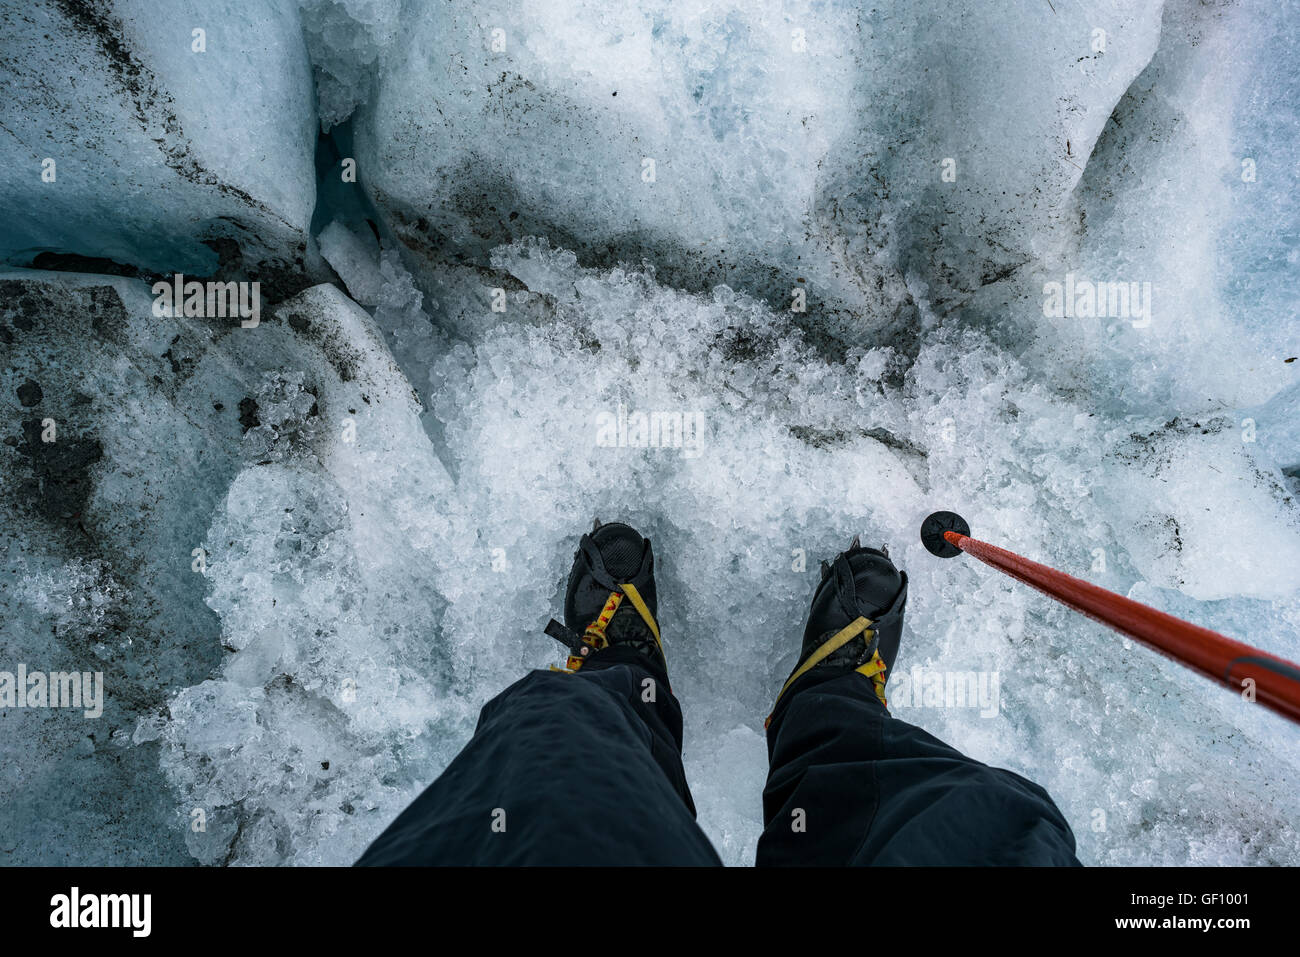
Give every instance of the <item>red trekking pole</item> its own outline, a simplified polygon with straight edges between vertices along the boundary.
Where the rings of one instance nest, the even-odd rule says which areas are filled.
[[[1253,681],[1255,700],[1300,724],[1300,666],[1205,628],[1190,623],[998,547],[969,537],[970,527],[956,512],[938,511],[927,517],[921,526],[921,541],[932,554],[946,559],[966,553],[1221,684],[1241,693]]]

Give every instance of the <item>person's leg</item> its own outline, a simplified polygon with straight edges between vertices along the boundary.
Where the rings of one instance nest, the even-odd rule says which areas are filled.
[[[813,676],[791,691],[768,729],[770,772],[763,796],[765,825],[757,856],[758,865],[1077,865],[1073,832],[1043,788],[1007,770],[993,768],[969,758],[916,726],[890,716],[875,694],[868,679],[853,672]]]
[[[991,768],[966,756],[917,727],[892,717],[882,701],[887,675],[898,651],[907,582],[883,553],[856,544],[827,570],[813,602],[800,665],[780,696],[768,725],[769,777],[763,794],[765,827],[757,852],[758,865],[1076,865],[1074,836],[1060,812],[1043,788],[1009,771]],[[854,623],[864,617],[869,623],[853,633]]]
[[[444,773],[392,823],[356,863],[363,865],[426,864],[510,865],[633,864],[717,864],[721,861],[698,825],[680,760],[681,714],[676,698],[642,664],[605,659],[619,649],[610,649],[594,658],[575,674],[534,670],[483,707],[475,735]],[[656,682],[654,703],[644,702],[646,680]]]
[[[716,865],[722,862],[697,824],[681,761],[682,714],[670,689],[656,630],[645,626],[656,610],[650,546],[624,526],[610,525],[583,539],[598,551],[587,559],[580,550],[565,605],[568,629],[583,628],[581,664],[575,672],[533,671],[484,706],[474,736],[447,769],[372,844],[356,864],[569,865],[601,864]],[[620,602],[615,612],[603,615],[610,592],[590,579],[590,560],[601,563],[602,553],[618,579],[636,583],[631,589],[647,607],[644,619],[630,601]],[[619,547],[628,552],[619,563]],[[595,574],[605,580],[603,566]]]

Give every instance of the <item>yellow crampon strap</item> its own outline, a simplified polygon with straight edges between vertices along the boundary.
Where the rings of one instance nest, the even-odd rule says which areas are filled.
[[[773,707],[773,714],[781,698],[794,682],[830,655],[861,634],[869,641],[874,634],[870,628],[873,622],[866,617],[859,617],[839,631],[819,647],[788,679],[779,693]],[[885,681],[884,672],[886,667],[877,650],[869,662],[853,670],[872,680],[876,696],[885,704],[884,691]],[[770,714],[765,722],[765,728],[770,725],[772,718]]]
[[[875,694],[882,705],[887,707],[888,703],[885,695],[886,675],[886,667],[877,650],[873,654],[871,660],[854,671],[872,679]]]
[[[594,648],[598,650],[608,646],[608,640],[605,635],[608,625],[623,599],[623,595],[614,591],[610,596],[598,617],[586,628],[583,639]]]
[[[570,671],[577,671],[585,660],[585,655],[608,647],[608,640],[605,634],[606,628],[623,600],[623,593],[612,592],[597,618],[586,628],[581,639],[586,648],[582,649],[584,654],[570,654],[567,659],[565,668]]]
[[[630,583],[618,585],[621,591],[612,592],[600,614],[585,631],[582,637],[583,643],[596,652],[609,646],[605,632],[613,616],[626,596],[652,632],[661,654],[663,653],[659,630],[653,616],[637,588]],[[583,655],[569,654],[564,671],[576,672],[586,659]]]
[[[651,631],[659,648],[660,654],[666,658],[663,652],[659,629],[655,620],[648,607],[635,586],[630,583],[625,583],[620,586]]]

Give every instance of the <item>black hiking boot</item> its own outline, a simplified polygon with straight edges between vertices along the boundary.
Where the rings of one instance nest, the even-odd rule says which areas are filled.
[[[885,704],[884,689],[888,674],[898,654],[906,600],[907,577],[894,566],[886,550],[863,547],[856,536],[847,551],[839,554],[832,563],[822,562],[821,579],[814,593],[804,632],[799,661],[778,697],[778,701],[797,679],[813,669],[835,669],[845,672],[858,671],[871,679],[881,703]]]
[[[657,625],[657,600],[651,543],[628,525],[616,522],[602,525],[597,519],[592,532],[581,537],[568,582],[563,625],[552,619],[545,632],[569,648],[568,670],[576,670],[595,653],[616,646],[628,648],[640,654],[665,674],[667,670]]]

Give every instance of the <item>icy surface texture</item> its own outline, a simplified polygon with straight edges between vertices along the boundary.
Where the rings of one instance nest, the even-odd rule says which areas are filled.
[[[1264,445],[1244,442],[1234,419],[1115,418],[1087,396],[1061,396],[986,333],[938,329],[911,363],[889,348],[857,348],[831,360],[815,353],[789,316],[723,287],[705,296],[672,291],[643,271],[583,269],[571,253],[528,241],[495,251],[491,271],[442,267],[425,278],[435,291],[421,337],[419,310],[393,311],[382,322],[433,410],[428,429],[457,476],[454,538],[475,543],[448,571],[452,596],[442,631],[470,699],[486,700],[523,668],[552,660],[523,609],[539,622],[557,609],[574,536],[594,515],[633,521],[656,541],[664,631],[676,690],[686,705],[686,759],[703,825],[729,863],[749,862],[760,830],[764,751],[760,720],[794,661],[798,631],[820,558],[832,555],[853,531],[887,543],[914,583],[900,676],[923,685],[925,670],[995,672],[999,681],[992,714],[904,699],[895,711],[979,756],[1042,781],[1066,809],[1089,863],[1296,861],[1300,847],[1279,782],[1297,782],[1297,752],[1286,724],[974,563],[934,561],[914,540],[914,530],[937,497],[971,517],[980,534],[1137,598],[1296,656],[1296,507]],[[695,448],[619,448],[600,444],[600,415],[617,416],[620,405],[631,412],[697,414],[704,425]],[[380,256],[338,226],[331,259],[353,288],[407,288],[380,275]],[[1205,773],[1206,761],[1235,768],[1230,780]],[[469,719],[445,730],[462,742],[473,729]],[[427,373],[415,357],[443,351]],[[502,600],[520,619],[500,620]]]
[[[315,194],[312,76],[300,23],[291,5],[274,1],[228,2],[118,0],[104,5],[22,0],[0,4],[0,80],[6,92],[0,111],[0,194],[5,197],[7,221],[0,237],[0,260],[24,265],[42,251],[107,259],[145,269],[210,274],[238,251],[246,270],[264,272],[303,267]],[[204,31],[205,52],[194,51],[196,29]],[[52,159],[54,181],[42,179]]]
[[[440,297],[440,322],[469,336],[435,368],[434,412],[446,430],[447,457],[457,463],[459,494],[471,497],[483,543],[506,549],[511,574],[477,578],[514,607],[554,608],[573,535],[592,514],[634,521],[657,542],[664,631],[675,688],[685,703],[687,773],[698,788],[702,822],[729,862],[750,860],[760,821],[756,795],[743,783],[762,774],[761,719],[794,660],[797,638],[819,558],[832,556],[854,531],[884,542],[913,581],[901,668],[998,672],[1001,698],[992,718],[975,709],[899,706],[897,712],[982,758],[1039,779],[1063,805],[1090,863],[1296,860],[1300,846],[1279,781],[1297,781],[1296,748],[1287,724],[973,562],[936,562],[915,539],[920,519],[938,500],[966,514],[981,535],[1122,592],[1144,577],[1194,598],[1257,597],[1273,602],[1235,599],[1242,617],[1184,598],[1177,612],[1256,639],[1276,652],[1296,656],[1295,503],[1257,447],[1213,423],[1107,423],[1090,402],[1064,398],[1034,381],[1032,372],[981,332],[949,330],[935,334],[902,376],[893,352],[859,348],[831,361],[815,355],[786,317],[725,289],[697,297],[660,287],[645,273],[583,271],[570,254],[529,242],[496,252],[492,263],[525,286],[495,321],[486,287],[476,302],[449,278]],[[600,447],[597,417],[621,404],[631,411],[699,411],[706,423],[698,457],[677,449]],[[444,626],[480,667],[505,679],[518,655],[546,654],[515,622],[496,624],[491,602],[457,601]],[[1229,779],[1205,773],[1206,761],[1237,769]],[[1155,547],[1156,531],[1169,536],[1169,551]]]
[[[1047,787],[1074,828],[1086,864],[1300,863],[1300,749],[1291,725],[973,561],[932,559],[915,538],[922,516],[940,506],[964,513],[978,536],[1293,659],[1300,659],[1297,389],[1294,152],[1298,7],[1171,0],[1165,5],[814,6],[405,4],[394,36],[390,4],[304,4],[321,110],[307,124],[355,123],[361,182],[379,214],[373,229],[361,199],[319,208],[319,248],[338,278],[266,309],[260,327],[155,317],[141,282],[29,272],[0,277],[0,403],[10,424],[0,449],[0,602],[5,662],[104,669],[109,693],[104,718],[7,710],[0,715],[0,860],[346,864],[447,765],[471,734],[481,705],[529,669],[558,661],[541,627],[559,608],[577,535],[596,517],[633,522],[655,541],[668,666],[686,715],[685,762],[703,826],[729,864],[751,863],[761,827],[763,720],[792,665],[817,566],[857,534],[888,547],[912,581],[902,652],[891,685],[894,711],[987,763],[1013,768]],[[1044,284],[1151,282],[1150,316],[1049,315]],[[980,707],[928,701],[926,674],[996,676],[996,696]],[[618,423],[640,414],[682,424],[680,441],[621,442]],[[87,232],[118,236],[107,206],[89,208]],[[59,442],[40,441],[45,417],[59,422]],[[802,277],[809,312],[788,308]],[[657,158],[655,182],[642,180],[642,157]]]
[[[382,54],[395,38],[399,25],[400,0],[299,0],[306,38],[316,80],[317,104],[322,129],[326,131],[349,118],[356,107],[367,99],[370,85],[378,70]]]
[[[476,257],[500,243],[539,232],[595,261],[651,259],[668,282],[703,289],[724,281],[783,304],[803,279],[814,313],[858,327],[911,322],[927,309],[946,311],[1017,268],[1069,230],[1070,193],[1111,110],[1156,49],[1160,3],[1140,2],[1047,4],[1034,0],[970,5],[955,17],[950,5],[934,2],[756,4],[713,0],[612,5],[595,2],[552,4],[486,0],[468,4],[407,5],[373,100],[357,114],[357,153],[367,185],[382,214],[407,245],[431,254],[445,243]],[[941,179],[948,159],[955,160],[956,181]],[[1094,50],[1096,30],[1105,31],[1105,53]]]
[[[280,813],[288,805],[300,813],[331,778],[344,774],[317,826],[327,833],[356,808],[397,809],[384,784],[437,762],[439,735],[399,745],[430,719],[432,688],[448,694],[448,671],[436,639],[442,598],[424,579],[441,532],[438,512],[451,487],[419,424],[417,403],[366,314],[332,286],[316,287],[264,315],[259,326],[155,316],[147,287],[133,280],[26,273],[4,278],[4,400],[16,434],[0,448],[4,459],[3,640],[7,669],[103,671],[108,704],[97,721],[64,711],[5,709],[3,793],[6,847],[16,860],[181,862],[191,855],[201,861],[315,859]],[[248,777],[295,765],[271,793]],[[359,851],[362,828],[356,837],[331,843],[337,859]],[[212,819],[207,832],[189,829],[196,807]],[[56,441],[41,440],[44,421],[56,423]],[[372,740],[377,721],[386,747]]]
[[[1243,419],[1243,427],[1248,428],[1254,422],[1257,441],[1267,449],[1272,460],[1285,469],[1294,489],[1300,492],[1300,486],[1295,485],[1300,476],[1300,383],[1296,383],[1276,395],[1265,404]]]
[[[312,375],[311,395],[303,392],[301,372],[266,373],[257,393],[259,424],[242,437],[246,466],[232,483],[205,540],[210,553],[208,604],[220,615],[227,658],[214,678],[180,693],[169,703],[170,719],[162,729],[163,766],[188,803],[236,814],[240,827],[233,843],[192,849],[205,861],[215,856],[243,863],[347,863],[365,848],[369,820],[395,814],[428,771],[451,757],[440,723],[471,719],[457,693],[455,658],[439,636],[445,589],[436,574],[453,553],[446,514],[451,485],[419,423],[418,406],[366,314],[331,287],[317,287],[280,308],[286,335],[301,324],[310,340],[353,350],[339,363],[285,363]],[[273,340],[262,347],[284,354]]]
[[[1293,8],[1259,11],[1253,4],[1251,30],[1257,67],[1240,71],[1230,89],[1237,99],[1230,112],[1232,151],[1225,172],[1231,198],[1228,225],[1218,233],[1219,252],[1226,274],[1221,295],[1234,320],[1242,324],[1267,345],[1293,346],[1300,313],[1300,168],[1295,161],[1295,144],[1300,141],[1300,116],[1295,107],[1300,98],[1300,72],[1295,68],[1296,51],[1300,46],[1300,16]]]
[[[1044,303],[1042,283],[1051,281],[1150,287],[1148,315],[1037,318],[1050,332],[1037,340],[1063,388],[1093,391],[1100,405],[1118,411],[1170,410],[1171,414],[1241,407],[1264,401],[1297,378],[1284,359],[1295,355],[1296,303],[1300,298],[1293,201],[1281,200],[1296,188],[1292,130],[1300,78],[1293,64],[1300,15],[1296,10],[1228,3],[1166,4],[1159,50],[1116,107],[1077,188],[1083,227],[1076,243],[1042,257],[1027,279],[1025,308]]]
[[[194,332],[150,316],[151,298],[140,284],[106,277],[72,277],[33,273],[0,281],[5,335],[0,335],[6,432],[0,471],[5,516],[0,547],[3,669],[103,671],[106,696],[103,717],[87,721],[80,711],[4,709],[0,792],[7,852],[22,862],[75,863],[99,860],[148,863],[184,863],[180,831],[158,827],[176,808],[150,749],[126,748],[140,713],[163,703],[169,690],[202,680],[218,659],[218,621],[205,604],[201,578],[190,573],[191,549],[200,543],[223,482],[235,469],[224,435],[238,437],[237,396],[226,395],[228,420],[182,387],[196,343]],[[51,442],[42,441],[49,422]]]

